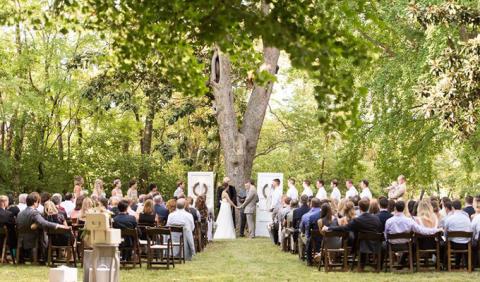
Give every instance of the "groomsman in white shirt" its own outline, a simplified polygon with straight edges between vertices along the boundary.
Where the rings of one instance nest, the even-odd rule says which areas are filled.
[[[310,188],[311,182],[308,180],[304,180],[303,183],[303,191],[301,195],[305,195],[309,197],[313,197],[313,192],[311,186]]]
[[[316,198],[320,200],[323,200],[328,198],[327,193],[324,187],[324,181],[320,179],[316,182],[317,191]]]
[[[356,188],[354,187],[353,182],[352,180],[347,180],[346,183],[347,191],[345,197],[347,199],[353,198],[354,197],[358,195],[358,192]]]
[[[360,182],[361,189],[362,187],[362,192],[360,194],[360,199],[362,199],[366,198],[370,200],[372,199],[372,194],[369,188],[369,184],[368,180],[364,179]]]
[[[283,190],[281,186],[280,185],[280,180],[275,178],[272,182],[271,201],[270,211],[275,213],[277,211],[282,207],[282,202]]]
[[[339,189],[338,188],[338,181],[335,179],[331,181],[332,193],[331,191],[330,198],[332,199],[336,199],[334,200],[340,201],[341,199],[341,193]]]
[[[296,187],[295,186],[295,180],[292,178],[291,177],[288,181],[288,189],[286,193],[286,196],[290,198],[293,201],[298,201],[299,197],[298,196],[298,191]]]

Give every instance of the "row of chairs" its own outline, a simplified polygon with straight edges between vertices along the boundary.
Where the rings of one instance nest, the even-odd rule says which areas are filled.
[[[141,267],[142,259],[146,257],[148,268],[155,264],[164,264],[169,268],[171,264],[174,268],[174,260],[185,262],[184,244],[183,237],[183,227],[175,226],[168,227],[155,225],[139,225],[137,229],[126,229],[122,230],[122,240],[128,239],[133,243],[128,245],[122,244],[119,248],[120,252],[132,252],[131,260],[121,262],[123,267]],[[83,225],[70,222],[72,229],[68,230],[60,229],[47,231],[48,241],[46,265],[53,266],[59,263],[73,264],[76,267],[78,260],[83,266],[83,254],[85,247],[82,237]],[[14,264],[19,261],[22,254],[22,242],[18,242],[15,255],[10,253],[10,248],[7,243],[7,229],[4,227],[0,229],[0,237],[3,241],[0,260],[0,264],[12,262]],[[208,227],[207,222],[197,222],[195,226],[194,235],[194,243],[197,252],[202,252],[208,243],[207,234]],[[32,264],[38,264],[38,241],[32,251],[30,256]],[[59,235],[69,239],[65,243],[58,245],[54,244],[55,240]],[[177,247],[180,249],[178,258],[173,256],[173,247]],[[180,233],[179,240],[174,241],[171,233]],[[21,230],[17,230],[17,234],[21,233]],[[156,256],[159,253],[160,257]]]
[[[408,271],[414,272],[414,262],[416,271],[428,270],[432,267],[437,271],[441,270],[441,260],[442,254],[441,249],[443,231],[430,235],[424,235],[416,233],[387,234],[386,239],[384,233],[357,233],[354,250],[348,245],[350,233],[346,232],[330,231],[321,234],[318,230],[311,230],[312,254],[312,258],[316,255],[314,251],[320,249],[318,267],[320,271],[323,265],[326,272],[338,268],[343,271],[347,271],[350,262],[352,271],[357,264],[357,271],[362,271],[362,265],[360,261],[360,256],[366,256],[366,265],[371,261],[376,273],[380,271],[383,263],[385,266],[385,270],[395,271],[403,266],[403,260],[398,259],[398,255],[405,256],[408,262]],[[458,244],[454,244],[450,239],[457,238],[472,238],[472,232],[458,232],[449,232],[445,237],[445,254],[444,252],[445,263],[448,271],[453,271],[452,260],[455,256],[466,257],[467,272],[471,272],[473,268],[472,262],[473,252],[471,240],[458,249]],[[302,257],[297,246],[300,240],[295,240],[292,231],[285,239],[283,250],[298,254]],[[376,251],[370,254],[362,254],[360,251],[360,246],[363,242],[367,242],[383,246]],[[341,243],[331,245],[332,240],[338,239]],[[424,246],[423,242],[434,242],[428,246]],[[321,242],[320,246],[316,246],[317,242]],[[403,243],[396,243],[400,240]],[[367,257],[371,255],[371,260]]]

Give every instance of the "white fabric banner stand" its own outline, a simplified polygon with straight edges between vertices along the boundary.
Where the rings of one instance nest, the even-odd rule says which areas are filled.
[[[271,199],[272,181],[277,178],[280,180],[280,186],[283,190],[283,173],[258,173],[257,184],[257,191],[259,200],[256,211],[256,221],[255,236],[262,237],[270,237],[267,227],[272,221],[272,213],[268,210],[271,203]]]
[[[194,199],[194,204],[198,196],[205,194],[206,198],[206,203],[208,208],[213,211],[214,207],[214,172],[188,172],[188,195]]]

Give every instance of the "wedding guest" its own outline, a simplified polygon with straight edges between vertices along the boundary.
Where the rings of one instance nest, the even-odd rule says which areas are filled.
[[[340,202],[341,198],[341,193],[339,189],[338,188],[338,181],[335,179],[331,181],[332,193],[331,191],[330,198],[333,199],[334,199]]]
[[[168,218],[167,222],[167,226],[173,226],[171,225],[180,226],[184,227],[185,260],[191,260],[193,255],[195,255],[195,249],[192,232],[193,232],[195,226],[193,217],[191,213],[185,211],[185,207],[186,203],[185,199],[181,198],[176,201],[176,210],[171,213]],[[178,242],[180,234],[171,234],[174,236],[173,240]],[[179,251],[174,250],[174,254]]]
[[[73,194],[75,199],[78,198],[83,195],[83,190],[84,180],[82,176],[75,176],[74,179],[74,185]]]
[[[380,212],[380,207],[377,199],[372,199],[370,200],[370,204],[369,213],[376,215]],[[364,199],[369,199],[365,197],[364,197]]]
[[[306,195],[308,197],[313,197],[313,191],[311,187],[311,184],[310,180],[304,180],[303,183],[303,190],[302,195]]]
[[[392,186],[388,188],[388,195],[389,199],[397,200],[401,200],[406,193],[407,193],[406,180],[405,176],[401,175],[397,177],[397,184]]]
[[[57,193],[56,193],[51,197],[51,201],[54,203],[57,210],[59,214],[61,214],[64,219],[68,218],[67,214],[64,208],[60,206],[61,202],[62,198],[61,199],[61,194]]]
[[[176,209],[176,202],[178,202],[174,199],[171,199],[167,201],[166,206],[167,209],[169,213],[169,215],[175,211]],[[193,216],[192,217],[193,219]]]
[[[152,197],[154,197],[154,194],[157,193],[158,193],[158,187],[156,183],[150,183],[148,187],[149,195]]]
[[[159,224],[163,223],[163,226],[166,222],[168,217],[169,211],[169,210],[165,205],[163,201],[163,199],[161,195],[156,195],[153,200],[155,205],[154,204],[154,209],[157,216],[157,219]],[[170,204],[173,206],[177,204]],[[173,200],[174,202],[173,198],[171,201]]]
[[[151,225],[155,225],[155,220],[156,216],[154,207],[153,206],[153,201],[151,200],[146,200],[142,212],[138,214],[138,224],[148,225],[153,226]]]
[[[324,200],[328,198],[327,193],[324,186],[324,181],[320,179],[318,179],[316,183],[317,191],[316,198],[320,200]]]
[[[191,213],[194,219],[194,222],[200,222],[200,215],[197,209],[194,208],[193,203],[193,198],[189,196],[189,197],[186,198],[186,205],[185,209],[186,211]]]
[[[42,192],[40,195],[40,199],[41,199],[40,203],[36,209],[43,215],[44,213],[44,205],[43,205],[46,201],[50,200],[51,196],[50,193],[46,192]]]
[[[446,216],[443,216],[439,223],[439,228],[444,228],[445,224],[445,222],[448,218],[449,217],[453,214],[453,210],[452,203],[450,200],[443,202],[443,207],[445,215]]]
[[[345,198],[350,199],[348,198],[352,198],[358,196],[358,192],[356,188],[354,187],[353,182],[352,180],[347,180],[346,183],[347,190],[346,193]]]
[[[283,191],[281,186],[280,185],[281,183],[279,179],[274,179],[272,182],[271,200],[270,211],[274,213],[274,217],[275,217],[277,212],[281,209],[282,205],[282,201]]]
[[[439,223],[441,221],[442,217],[440,213],[440,207],[438,201],[434,200],[430,202],[434,213]]]
[[[91,198],[89,197],[85,197],[82,202],[82,206],[78,216],[78,221],[76,221],[80,224],[84,224],[86,220],[86,216],[90,209],[94,208],[94,204]]]
[[[412,218],[416,216],[416,208],[415,210],[416,205],[416,201],[414,200],[409,200],[408,203],[408,211],[410,215],[411,218],[412,216]]]
[[[427,228],[438,228],[439,222],[437,217],[434,212],[433,207],[429,199],[423,199],[418,202],[417,212],[417,216],[415,217],[415,221],[420,225]],[[420,238],[418,240],[421,249],[436,249],[436,241],[432,240]]]
[[[183,181],[179,180],[177,182],[177,187],[175,191],[174,192],[173,196],[174,198],[178,198],[182,195],[184,195],[184,189],[185,185]]]
[[[447,212],[448,213],[445,206],[445,203],[450,202],[451,204],[451,199],[447,197],[442,197],[440,204],[441,204],[441,208],[440,213],[442,217],[443,217],[447,216]]]
[[[318,226],[317,221],[319,220],[321,211],[320,209],[321,201],[317,198],[313,198],[311,201],[311,207],[310,211],[303,215],[300,225],[300,230],[302,234],[302,240],[304,243],[307,262],[307,265],[312,265],[313,261],[312,252],[313,243],[311,240],[311,235],[310,230],[318,230]],[[318,247],[320,245],[314,244]],[[319,250],[314,250],[317,251]]]
[[[7,194],[7,195],[9,206],[7,208],[8,211],[10,212],[16,217],[20,211],[20,210],[17,205],[14,204],[14,195],[11,193]]]
[[[397,201],[395,205],[395,212],[394,216],[387,220],[385,226],[385,236],[389,234],[394,234],[414,232],[425,235],[430,235],[435,233],[440,230],[436,228],[428,228],[420,225],[411,218],[406,217],[404,213],[405,206],[405,202],[401,201]],[[406,243],[410,239],[393,239],[389,241],[394,244],[402,244]]]
[[[360,197],[361,199],[366,198],[370,200],[372,199],[372,194],[369,188],[369,181],[365,179],[363,179],[360,183],[362,190],[361,194],[360,192]]]
[[[77,220],[80,214],[81,209],[84,198],[85,197],[81,196],[80,197],[75,199],[75,206],[70,215],[70,218],[73,220]]]
[[[27,207],[26,202],[26,201],[28,194],[24,193],[20,194],[18,198],[19,200],[19,202],[17,206],[19,208],[20,212],[24,210]]]
[[[129,189],[127,191],[127,198],[131,199],[135,201],[138,199],[137,181],[135,179],[131,179],[129,183]]]
[[[475,213],[476,214],[472,215],[472,220],[471,225],[473,234],[472,239],[473,237],[473,247],[472,251],[474,255],[474,266],[478,266],[479,262],[478,249],[480,248],[479,244],[480,236],[480,198],[476,197],[474,204]]]
[[[460,200],[454,200],[451,204],[453,209],[450,215],[448,215],[444,222],[443,228],[444,228],[445,235],[448,239],[448,232],[455,231],[472,232],[472,228],[469,216],[462,209]],[[465,250],[467,248],[467,244],[472,239],[468,238],[452,238],[448,240],[450,240],[453,249],[461,249]],[[461,259],[461,254],[457,254],[455,257],[456,265],[459,266]]]
[[[297,188],[295,186],[295,180],[292,178],[291,177],[288,181],[288,189],[286,193],[286,196],[290,198],[292,200],[298,200],[298,196],[299,197]]]
[[[473,202],[474,198],[472,196],[468,195],[465,198],[465,206],[463,210],[463,211],[467,213],[470,218],[471,216],[475,214],[475,210],[473,206]]]
[[[324,203],[321,207],[320,218],[317,222],[319,230],[322,230],[324,226],[325,227],[338,226],[338,222],[337,220],[333,215],[333,213],[330,204],[326,203]],[[324,238],[321,240],[328,240],[322,243],[326,244],[329,248],[340,248],[341,242],[341,238],[339,237],[334,237],[330,238]],[[322,231],[323,235],[326,232]]]
[[[119,211],[118,206],[119,202],[123,199],[117,196],[112,196],[110,199],[110,207],[109,209],[113,215],[114,216],[118,215]]]
[[[195,203],[195,207],[198,211],[200,215],[200,220],[207,220],[209,216],[209,212],[208,208],[206,204],[206,200],[204,195],[199,195],[196,200]]]
[[[104,184],[103,180],[99,179],[96,179],[94,183],[94,189],[93,187],[92,197],[95,196],[98,198],[105,197],[106,197],[106,194],[103,187],[104,185]]]
[[[356,216],[355,210],[353,202],[347,199],[344,200],[346,200],[343,206],[341,213],[342,217],[339,217],[338,222],[339,225],[342,226],[348,225]]]
[[[300,207],[294,210],[293,213],[292,224],[294,228],[298,230],[300,227],[300,225],[303,215],[309,212],[310,208],[308,204],[309,198],[307,195],[302,195],[300,198]]]
[[[47,201],[44,206],[45,210],[46,220],[50,222],[58,224],[63,225],[68,228],[68,225],[65,218],[63,214],[59,213],[59,211],[57,207],[53,201]],[[67,234],[56,234],[52,236],[53,241],[52,242],[53,245],[58,246],[67,246],[70,239],[70,234],[66,233]]]
[[[123,198],[123,193],[121,187],[121,180],[117,178],[113,182],[113,188],[111,194],[112,197],[116,197]]]
[[[291,211],[291,205],[290,207],[291,199],[288,197],[284,197],[283,201],[283,205],[282,209],[278,212],[277,216],[277,220],[279,224],[279,232],[278,237],[279,235],[279,242],[280,244],[284,244],[285,240],[286,230],[287,227],[286,222],[286,218],[287,214]],[[281,246],[284,247],[284,245]]]
[[[13,213],[7,210],[7,208],[9,205],[9,200],[7,196],[1,195],[0,198],[0,228],[7,227],[7,243],[10,248],[10,253],[13,253],[13,249],[16,249],[17,243],[17,237],[15,227],[15,218]],[[3,246],[4,238],[0,236],[0,250],[3,250]]]
[[[69,192],[68,191],[65,195],[65,199],[60,205],[65,211],[67,215],[67,218],[70,218],[71,216],[72,211],[75,209],[75,203],[71,200],[73,200],[73,195]]]
[[[40,203],[40,197],[38,193],[34,192],[28,195],[26,200],[27,208],[20,212],[16,220],[17,228],[19,230],[31,230],[28,232],[22,232],[18,234],[18,241],[21,243],[23,251],[22,252],[22,256],[25,256],[26,253],[31,253],[31,250],[35,248],[40,237],[44,234],[37,229],[32,230],[32,226],[37,226],[44,230],[49,228],[56,229],[60,228],[65,229],[69,229],[65,225],[49,222],[43,218],[37,209]],[[23,257],[21,257],[19,262],[23,262]]]
[[[380,210],[377,216],[380,220],[381,224],[381,230],[385,231],[385,224],[387,220],[393,216],[391,212],[388,210],[389,202],[387,198],[383,196],[378,199]]]
[[[128,214],[127,210],[129,206],[129,202],[125,200],[121,200],[118,204],[118,208],[119,212],[113,219],[113,228],[122,229],[120,230],[129,229],[136,229],[137,225],[137,222],[134,216]],[[127,249],[123,249],[121,253],[121,259],[125,261],[129,261],[131,256],[131,250]],[[120,245],[122,247],[131,247],[133,244],[133,238],[129,237],[125,237],[123,241]]]

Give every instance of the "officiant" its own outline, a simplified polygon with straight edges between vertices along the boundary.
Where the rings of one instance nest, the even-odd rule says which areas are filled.
[[[228,187],[227,192],[232,202],[236,205],[237,205],[237,195],[236,190],[234,186],[230,185],[230,181],[229,177],[225,177],[223,180],[222,186],[217,189],[217,210],[220,210],[220,207],[222,199],[222,194],[223,188],[224,188]],[[232,212],[232,216],[234,225],[236,227],[235,207],[231,207]]]

